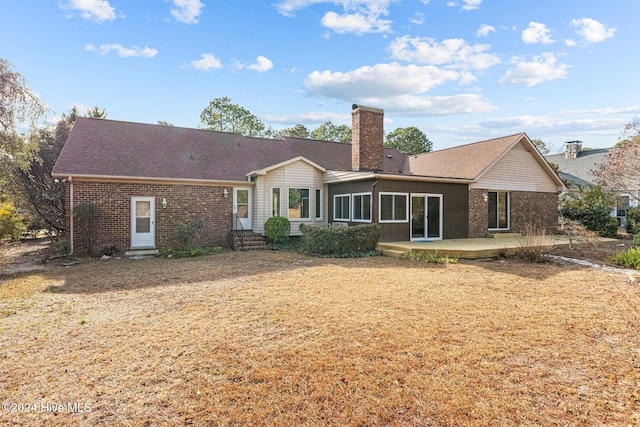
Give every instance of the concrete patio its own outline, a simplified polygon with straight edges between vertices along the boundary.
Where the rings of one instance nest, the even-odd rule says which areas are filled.
[[[560,235],[540,236],[517,236],[500,237],[495,237],[468,239],[451,239],[427,242],[411,241],[378,243],[378,249],[386,256],[399,257],[408,252],[425,252],[464,259],[476,259],[515,255],[520,249],[536,247],[544,248],[553,247],[569,247],[569,237]],[[578,246],[598,245],[616,243],[617,239],[605,238],[599,238],[595,241],[589,241],[579,240],[574,238],[573,245]]]

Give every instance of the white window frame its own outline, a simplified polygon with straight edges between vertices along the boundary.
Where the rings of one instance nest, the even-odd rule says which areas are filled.
[[[270,217],[277,216],[282,216],[282,188],[280,187],[272,187],[271,190],[271,196],[270,213]],[[273,210],[274,204],[274,190],[278,189],[279,191],[278,210],[278,214],[274,214]]]
[[[323,216],[323,211],[322,202],[323,198],[322,193],[322,189],[316,187],[315,192],[315,201],[314,210],[315,220],[322,220]]]
[[[494,193],[498,194],[501,193],[506,193],[506,203],[507,227],[505,228],[499,227],[495,228],[491,227],[488,228],[489,231],[501,231],[510,230],[510,210],[511,201],[510,203],[511,195],[509,191],[494,191],[488,191],[487,194]],[[497,221],[499,222],[499,210],[496,214]],[[496,200],[498,200],[498,196],[497,198]]]
[[[351,194],[347,193],[343,194],[337,194],[333,196],[333,220],[335,221],[350,222],[351,220]],[[344,198],[344,197],[348,198],[347,207],[348,205],[349,211],[349,216],[346,218],[336,218],[336,200],[340,198]],[[342,202],[341,205],[342,207]]]
[[[311,221],[311,207],[312,209],[311,202],[311,187],[287,187],[287,205],[286,203],[287,210],[287,218],[294,221]],[[308,198],[309,208],[308,217],[294,218],[289,218],[290,201],[289,198],[291,189],[296,190],[308,190]]]
[[[372,192],[364,192],[362,193],[353,193],[351,196],[351,211],[350,211],[353,222],[370,223],[372,222]],[[369,219],[356,219],[355,216],[356,209],[355,208],[356,198],[364,196],[369,196]],[[361,213],[362,211],[362,204],[361,206]]]
[[[408,223],[410,214],[409,211],[409,205],[410,197],[409,193],[397,192],[380,192],[379,195],[378,214],[379,212],[379,223]],[[381,201],[383,196],[389,196],[404,196],[406,201],[405,204],[405,214],[406,216],[404,220],[393,219],[391,220],[386,220],[382,219],[382,203]],[[395,197],[394,198],[393,211],[392,211],[395,217]]]

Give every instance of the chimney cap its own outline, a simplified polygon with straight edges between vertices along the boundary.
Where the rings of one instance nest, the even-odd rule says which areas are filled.
[[[384,114],[384,110],[378,108],[361,105],[355,104],[356,103],[352,104],[352,109],[353,111],[357,110],[366,111],[377,113]]]

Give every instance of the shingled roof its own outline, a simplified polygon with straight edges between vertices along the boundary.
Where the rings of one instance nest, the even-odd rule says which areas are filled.
[[[248,137],[236,134],[196,129],[90,118],[78,118],[74,125],[52,172],[53,177],[111,178],[123,180],[248,181],[248,174],[302,157],[326,170],[339,171],[352,171],[352,145],[348,144],[287,137],[280,139],[271,139]],[[516,144],[529,138],[523,133],[418,155],[409,155],[392,148],[384,148],[384,168],[381,174],[428,179],[447,179],[470,182],[476,180]]]
[[[236,134],[195,129],[89,118],[78,118],[51,174],[57,177],[70,176],[136,178],[227,181],[246,181],[248,173],[298,157],[303,157],[329,170],[351,170],[351,145],[339,143],[287,137],[279,140],[248,137]],[[384,172],[397,174],[405,168],[407,156],[395,149],[385,148]]]
[[[523,133],[479,142],[442,150],[420,154],[409,158],[410,171],[416,175],[426,175],[441,178],[451,178],[473,180],[477,179],[514,145],[527,136]]]

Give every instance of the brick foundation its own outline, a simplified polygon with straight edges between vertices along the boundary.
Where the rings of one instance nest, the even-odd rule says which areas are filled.
[[[124,183],[73,181],[74,206],[85,204],[94,204],[102,210],[103,217],[99,225],[95,245],[97,251],[114,246],[121,252],[128,250],[131,245],[131,197],[155,197],[155,244],[159,250],[171,245],[169,239],[175,228],[172,222],[185,223],[196,220],[204,220],[204,228],[197,234],[195,245],[230,247],[230,232],[232,228],[232,187],[226,187],[229,193],[225,199],[223,192],[225,187],[219,186]],[[80,253],[87,252],[77,228],[74,232],[74,250]],[[69,183],[66,182],[66,207],[69,214]],[[163,198],[167,200],[167,208],[162,207]],[[69,232],[69,219],[67,214],[66,226]]]

